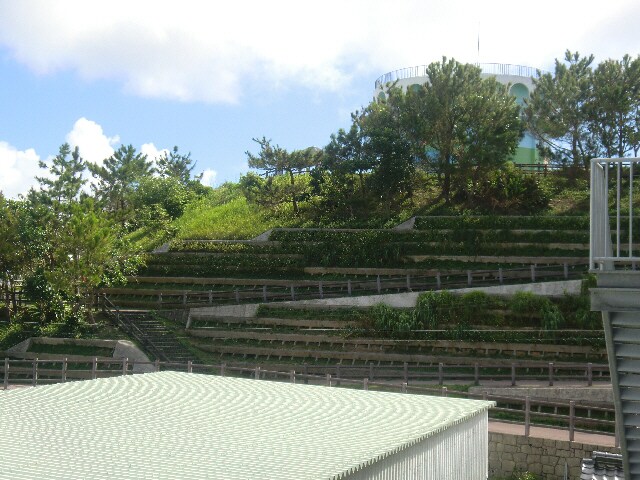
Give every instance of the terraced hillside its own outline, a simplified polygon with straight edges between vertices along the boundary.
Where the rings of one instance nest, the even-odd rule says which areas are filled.
[[[369,309],[307,306],[279,308],[275,303],[260,308],[256,317],[216,317],[204,312],[192,311],[188,329],[181,330],[190,346],[204,361],[238,366],[259,364],[270,370],[292,370],[336,375],[340,377],[406,377],[428,379],[444,375],[458,379],[486,376],[511,377],[517,370],[520,378],[547,377],[550,361],[556,372],[561,371],[578,379],[587,377],[587,364],[596,375],[606,374],[606,355],[602,330],[572,330],[544,331],[530,327],[513,329],[501,328],[488,329],[484,325],[472,326],[462,333],[456,329],[415,331],[404,340],[373,333],[365,327],[371,322]]]
[[[588,217],[417,217],[412,228],[380,229],[274,229],[253,240],[184,240],[171,242],[167,252],[150,254],[145,269],[123,289],[108,289],[104,291],[117,305],[150,308],[178,308],[191,305],[270,301],[423,290],[442,287],[451,288],[490,283],[535,281],[579,276],[584,272],[588,254]]]

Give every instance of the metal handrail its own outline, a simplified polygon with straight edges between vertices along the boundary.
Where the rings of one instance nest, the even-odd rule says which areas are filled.
[[[634,165],[640,162],[640,158],[596,158],[591,160],[591,191],[590,214],[590,247],[589,268],[595,270],[614,270],[618,267],[630,264],[640,263],[640,257],[634,255],[633,227],[634,216],[633,195],[634,182],[633,177]],[[627,229],[623,231],[622,203],[624,197],[628,197]],[[626,236],[627,249],[623,248],[623,236]],[[613,204],[610,205],[611,189],[614,195]],[[625,177],[628,173],[628,184],[625,185]],[[615,216],[610,215],[615,206]],[[611,236],[615,234],[615,246]],[[613,223],[616,229],[611,229]]]
[[[481,68],[482,73],[492,75],[504,75],[525,77],[534,78],[539,78],[544,72],[538,69],[528,66],[507,64],[495,63],[476,63],[475,65]],[[409,78],[422,77],[426,76],[428,65],[420,65],[412,67],[408,67],[389,72],[379,77],[375,82],[375,88],[381,88],[388,83]]]

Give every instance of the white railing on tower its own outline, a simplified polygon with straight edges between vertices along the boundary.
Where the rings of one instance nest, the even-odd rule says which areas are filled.
[[[504,75],[535,78],[539,78],[540,74],[545,72],[529,66],[494,63],[476,63],[475,65],[481,68],[482,73],[492,75]],[[425,77],[427,74],[428,65],[417,65],[419,66],[408,67],[389,72],[379,77],[375,83],[375,88],[383,88],[388,84],[400,80],[421,77]]]
[[[634,243],[634,233],[637,238],[638,234],[634,229],[634,200],[634,171],[639,169],[640,158],[596,158],[591,161],[590,237],[590,269],[597,270],[613,270],[621,268],[631,268],[635,269],[636,263],[640,264],[640,257],[636,255],[640,246]]]

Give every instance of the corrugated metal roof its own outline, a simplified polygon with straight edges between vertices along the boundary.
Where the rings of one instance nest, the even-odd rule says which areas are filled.
[[[338,478],[418,442],[489,408],[493,402],[356,390],[172,372],[161,372],[13,390],[0,393],[0,478],[23,479],[169,479],[329,479]]]

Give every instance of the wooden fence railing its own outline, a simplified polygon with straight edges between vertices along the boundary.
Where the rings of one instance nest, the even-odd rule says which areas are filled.
[[[302,365],[302,373],[294,368],[279,371],[266,369],[259,366],[234,366],[223,363],[214,365],[188,363],[150,362],[130,362],[126,359],[99,360],[95,357],[88,362],[69,361],[65,358],[55,360],[47,359],[20,360],[5,358],[3,372],[3,386],[6,390],[10,385],[23,384],[35,386],[41,384],[100,378],[132,374],[134,365],[148,365],[155,371],[168,370],[178,370],[194,373],[216,374],[223,376],[234,376],[309,384],[318,384],[334,387],[339,386],[369,390],[448,396],[463,398],[492,400],[498,403],[490,412],[490,417],[524,424],[525,436],[529,435],[531,425],[559,425],[567,430],[568,438],[571,442],[577,429],[612,434],[615,429],[615,410],[613,404],[570,400],[566,401],[548,401],[527,397],[515,397],[491,395],[486,392],[476,394],[447,388],[443,382],[455,379],[446,372],[443,364],[438,364],[438,386],[430,386],[418,383],[409,385],[408,367],[405,363],[401,368],[405,375],[400,382],[393,383],[376,380],[380,367],[368,366],[360,378],[348,378],[343,375],[350,367],[335,366],[335,374],[327,373],[321,374],[310,372],[310,366]],[[549,364],[549,384],[561,377],[553,369],[553,364]],[[586,371],[588,385],[592,383],[593,365],[587,364]],[[475,378],[479,380],[479,365],[475,364]],[[512,370],[512,385],[517,381]],[[421,377],[421,382],[425,381],[428,377]]]
[[[175,308],[237,303],[246,303],[306,300],[349,296],[368,295],[422,291],[447,288],[451,289],[517,283],[581,278],[584,273],[584,266],[565,265],[540,266],[536,265],[517,269],[471,270],[451,272],[436,272],[432,275],[391,275],[387,278],[379,274],[368,280],[358,280],[303,282],[292,281],[284,285],[262,284],[257,279],[253,285],[227,286],[223,289],[198,290],[142,289],[103,289],[102,293],[109,296],[121,306],[156,308]]]

